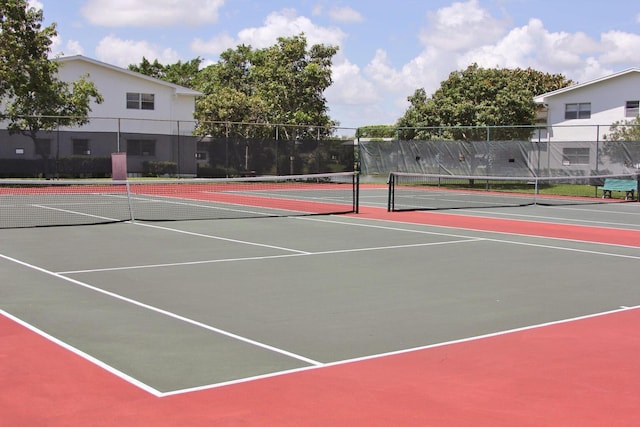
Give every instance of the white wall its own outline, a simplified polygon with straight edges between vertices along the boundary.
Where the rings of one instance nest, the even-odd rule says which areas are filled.
[[[589,141],[602,140],[609,131],[609,125],[617,121],[629,119],[625,114],[625,101],[640,100],[640,72],[632,72],[614,78],[608,79],[571,90],[546,98],[545,102],[548,106],[548,124],[554,126],[550,135],[551,140],[568,141]],[[591,103],[591,119],[581,119],[565,120],[565,107],[566,103]]]
[[[180,134],[190,133],[194,129],[193,116],[195,108],[195,96],[186,94],[177,94],[174,86],[153,79],[149,79],[123,70],[116,69],[80,59],[64,61],[60,64],[59,76],[62,81],[73,81],[88,74],[88,79],[94,82],[104,99],[102,104],[92,103],[90,117],[95,118],[87,125],[82,127],[82,130],[93,131],[125,132],[167,134],[177,134],[177,121],[185,121],[180,124]],[[155,95],[155,110],[126,109],[126,92],[143,93],[151,93]]]

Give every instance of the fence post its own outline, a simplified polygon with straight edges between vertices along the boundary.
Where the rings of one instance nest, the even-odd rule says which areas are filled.
[[[180,134],[180,122],[181,121],[177,120],[177,176],[180,177],[181,175],[181,165],[180,167],[181,159],[181,155]]]

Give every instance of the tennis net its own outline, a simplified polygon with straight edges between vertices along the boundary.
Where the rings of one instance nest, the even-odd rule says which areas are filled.
[[[631,201],[637,196],[640,183],[638,174],[577,176],[531,177],[465,176],[438,174],[425,174],[392,172],[389,177],[388,211],[424,210],[505,207],[536,205],[552,206],[557,205],[569,205]],[[623,186],[629,188],[629,191],[614,191],[605,195],[603,187],[607,180],[622,180]]]
[[[352,172],[343,173],[215,179],[189,179],[128,181],[64,180],[0,180],[0,228],[16,228],[46,226],[82,225],[129,221],[163,221],[263,217],[350,213],[358,211],[359,182],[358,175]]]

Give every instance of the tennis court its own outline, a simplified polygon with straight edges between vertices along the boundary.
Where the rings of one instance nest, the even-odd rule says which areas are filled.
[[[384,186],[364,185],[359,188],[359,208],[356,214],[352,199],[319,194],[316,187],[294,192],[303,202],[283,216],[270,205],[260,216],[256,194],[240,209],[241,201],[224,192],[225,209],[252,211],[251,218],[204,219],[200,215],[176,221],[148,221],[85,211],[56,199],[44,209],[110,218],[102,225],[0,229],[2,365],[4,418],[11,425],[598,425],[633,425],[640,415],[638,407],[640,298],[637,273],[640,262],[640,203],[610,203],[599,205],[505,207],[479,210],[386,212],[387,190]],[[260,189],[271,199],[292,199],[291,193],[280,196],[272,189]],[[310,212],[308,204],[333,204],[327,212]],[[194,205],[193,197],[179,203]]]

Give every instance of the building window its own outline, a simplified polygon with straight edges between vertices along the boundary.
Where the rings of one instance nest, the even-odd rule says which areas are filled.
[[[589,148],[563,148],[563,165],[567,166],[572,165],[584,165],[589,164],[590,150]]]
[[[591,118],[591,103],[571,103],[565,105],[565,120],[580,119],[587,119]]]
[[[154,94],[136,93],[126,93],[126,99],[127,109],[135,109],[150,110],[154,110],[155,105],[155,98]]]
[[[91,153],[89,147],[89,140],[87,139],[74,139],[73,142],[73,155],[90,155]]]
[[[134,156],[155,156],[155,140],[137,140],[133,139],[131,140],[127,140],[127,154]]]
[[[640,115],[640,101],[636,100],[637,101],[626,101],[625,112],[625,116],[628,117],[634,118]]]
[[[207,160],[207,152],[199,151],[200,152],[196,152],[195,155],[196,160]]]

